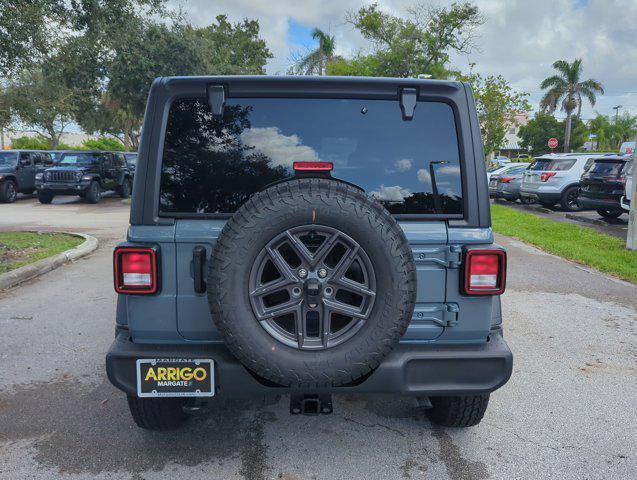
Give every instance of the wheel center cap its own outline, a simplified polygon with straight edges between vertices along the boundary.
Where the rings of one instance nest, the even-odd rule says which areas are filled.
[[[320,300],[322,289],[322,284],[318,279],[314,278],[310,278],[305,281],[303,286],[305,295],[305,299],[311,308],[315,308],[318,304]]]

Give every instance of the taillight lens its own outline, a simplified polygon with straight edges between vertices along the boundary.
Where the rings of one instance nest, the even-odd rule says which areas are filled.
[[[158,291],[157,256],[155,249],[151,248],[127,247],[117,247],[114,252],[114,275],[115,289],[117,293],[132,294],[153,294]]]
[[[503,293],[505,289],[506,273],[506,254],[505,250],[495,249],[484,250],[472,249],[466,251],[464,269],[464,293],[471,295],[498,295]]]
[[[499,180],[502,183],[508,183],[512,181],[516,177],[504,177]]]
[[[557,174],[554,172],[544,172],[546,173],[542,173],[540,177],[541,182],[546,182],[551,178]]]
[[[333,162],[315,161],[298,161],[293,163],[293,167],[295,171],[329,171],[333,170]]]

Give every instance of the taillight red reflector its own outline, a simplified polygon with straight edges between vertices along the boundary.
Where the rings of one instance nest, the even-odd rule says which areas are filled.
[[[513,178],[515,177],[504,177],[500,179],[501,184],[502,183],[507,183],[515,179]]]
[[[293,167],[295,171],[329,171],[333,170],[333,162],[313,161],[299,161],[293,163]]]
[[[554,172],[545,172],[540,175],[540,178],[541,182],[546,182],[551,178],[557,174]]]
[[[497,249],[485,250],[472,249],[467,251],[465,256],[464,293],[471,295],[496,295],[501,294],[505,291],[506,269],[506,253],[502,250]]]
[[[115,289],[117,293],[136,294],[149,294],[156,293],[158,288],[157,275],[157,256],[155,250],[151,248],[125,247],[118,247],[114,252],[114,273]]]

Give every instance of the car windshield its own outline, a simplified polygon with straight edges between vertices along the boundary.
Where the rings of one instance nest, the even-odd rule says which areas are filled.
[[[136,165],[138,156],[136,155],[125,155],[128,165]]]
[[[18,158],[18,153],[16,152],[0,151],[0,166],[14,166],[17,164]]]
[[[206,99],[190,98],[175,101],[170,110],[166,131],[163,157],[160,202],[160,212],[231,213],[237,210],[252,194],[277,181],[292,177],[294,161],[327,161],[333,164],[332,176],[358,185],[394,214],[433,214],[439,204],[439,213],[461,215],[463,210],[459,147],[453,108],[443,102],[419,102],[412,121],[403,120],[398,102],[390,100],[262,98],[228,99],[221,119],[213,119]],[[438,202],[434,202],[434,191],[438,194]]]
[[[596,161],[589,171],[589,173],[598,176],[602,176],[615,177],[619,176],[626,162],[619,160],[600,160],[602,159]]]
[[[89,165],[97,163],[102,156],[101,154],[91,153],[64,153],[59,162],[60,165]]]

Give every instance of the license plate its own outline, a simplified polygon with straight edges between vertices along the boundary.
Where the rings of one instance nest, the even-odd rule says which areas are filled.
[[[214,361],[210,359],[138,359],[136,363],[137,371],[137,393],[139,397],[209,397],[214,396],[215,383],[214,378]]]
[[[497,186],[497,182],[498,184],[497,180],[491,180],[490,182],[490,186],[495,187],[493,186]]]

